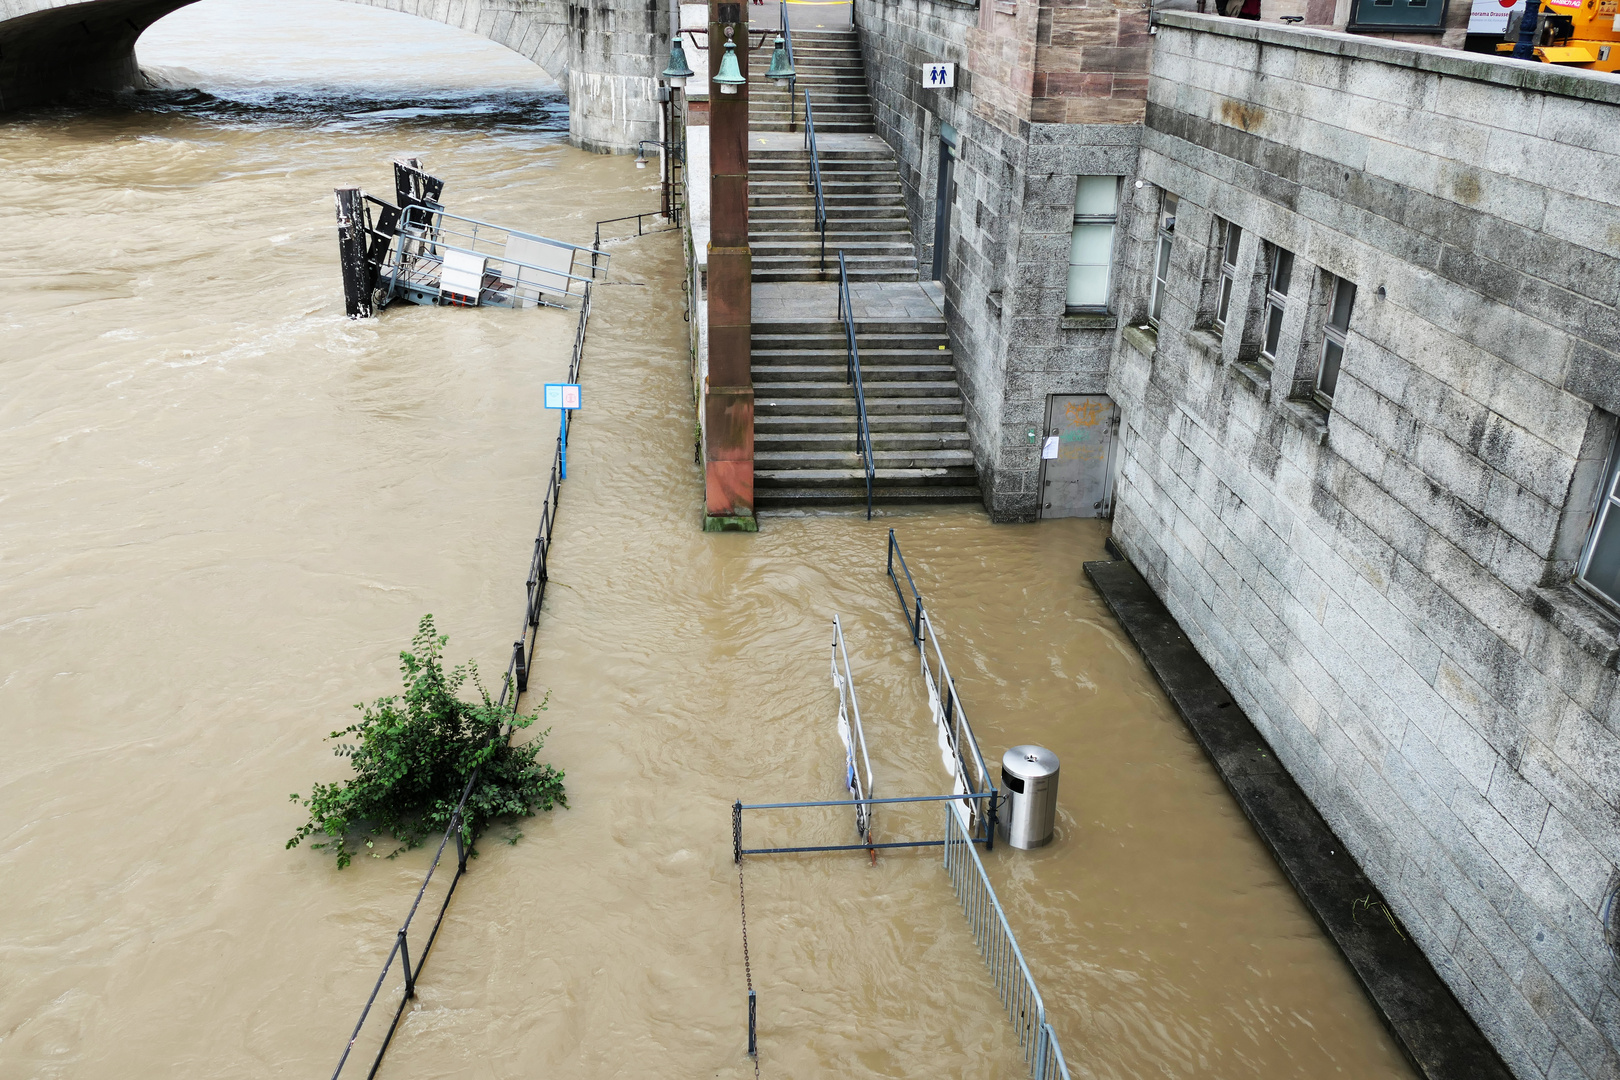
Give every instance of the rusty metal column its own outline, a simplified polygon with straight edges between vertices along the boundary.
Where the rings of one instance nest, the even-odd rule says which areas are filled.
[[[705,531],[757,531],[754,509],[753,441],[754,395],[751,378],[751,255],[748,244],[748,129],[749,87],[746,82],[733,93],[723,93],[714,81],[726,52],[725,41],[734,42],[736,60],[746,81],[749,67],[747,4],[710,0],[709,50],[710,90],[711,236],[708,252],[708,377],[704,386],[705,458]]]

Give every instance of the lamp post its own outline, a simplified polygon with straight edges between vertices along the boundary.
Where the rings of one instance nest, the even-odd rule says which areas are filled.
[[[1521,18],[1519,36],[1511,55],[1514,59],[1535,60],[1535,39],[1541,4],[1539,0],[1526,0],[1524,12]]]
[[[708,366],[703,391],[705,498],[704,531],[754,531],[754,391],[751,375],[751,259],[748,218],[748,121],[749,103],[746,50],[738,51],[733,37],[748,42],[747,5],[733,0],[709,0],[710,84],[718,89],[710,101],[711,236],[708,251],[707,300],[708,322]],[[711,43],[723,40],[723,50],[714,50]]]
[[[684,146],[684,136],[677,137],[674,126],[681,113],[676,101],[676,93],[684,90],[686,80],[695,74],[687,61],[679,28],[678,7],[673,27],[669,60],[665,70],[660,73],[667,86],[667,91],[661,96],[665,98],[664,155],[663,209],[666,217],[678,225],[675,213],[674,180],[675,162],[670,148]]]

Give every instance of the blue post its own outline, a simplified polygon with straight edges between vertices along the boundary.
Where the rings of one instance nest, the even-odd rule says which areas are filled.
[[[567,476],[566,468],[567,422],[568,409],[564,408],[560,410],[561,415],[559,441],[560,471],[560,479],[566,480]]]

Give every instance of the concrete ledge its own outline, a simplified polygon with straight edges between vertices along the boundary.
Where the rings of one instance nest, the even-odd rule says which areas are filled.
[[[1511,1080],[1512,1075],[1421,951],[1387,913],[1381,895],[1351,857],[1145,581],[1128,561],[1084,563],[1085,571],[1213,763],[1232,795],[1312,914],[1341,951],[1380,1016],[1420,1075],[1431,1080]]]
[[[1303,27],[1283,27],[1205,14],[1167,11],[1155,14],[1157,25],[1254,41],[1260,43],[1378,62],[1442,75],[1611,104],[1620,104],[1620,80],[1604,73],[1559,69],[1550,64],[1464,52],[1437,46],[1419,45]]]

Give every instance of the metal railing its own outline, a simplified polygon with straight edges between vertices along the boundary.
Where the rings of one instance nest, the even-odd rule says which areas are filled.
[[[962,801],[962,796],[953,795],[875,798],[852,800],[827,800],[758,804],[744,804],[737,800],[733,805],[734,862],[746,855],[792,854],[837,851],[865,851],[877,849],[943,847],[948,842],[944,839],[865,842],[849,844],[808,845],[743,848],[742,815],[744,811],[754,811],[832,807],[861,807]],[[981,818],[992,825],[997,812],[992,792],[966,798],[984,801],[988,808]],[[972,843],[985,845],[987,850],[994,848],[994,827],[970,838]]]
[[[846,752],[846,786],[858,804],[856,808],[857,830],[867,842],[871,842],[871,813],[869,801],[874,794],[872,773],[852,675],[839,617],[835,614],[833,618],[834,636],[832,644],[831,675],[839,695],[838,732]]]
[[[815,215],[814,223],[820,237],[819,271],[826,272],[826,237],[827,217],[813,114],[813,109],[809,91],[804,94],[806,110],[805,144],[809,152],[811,184],[814,197]]]
[[[857,452],[862,455],[865,475],[868,521],[872,516],[873,486],[875,471],[868,416],[865,401],[857,339],[844,252],[839,250],[839,317],[843,321],[846,339],[847,361],[846,381],[854,386],[857,411]]]
[[[379,276],[393,291],[417,302],[507,306],[565,306],[567,300],[583,297],[583,287],[606,272],[607,255],[599,249],[524,233],[448,212],[435,205],[406,206],[400,217],[396,241]],[[477,269],[469,290],[462,292],[444,286],[448,252],[470,257]],[[590,256],[588,273],[577,273],[583,253]],[[561,304],[547,297],[561,297]]]
[[[958,794],[975,794],[995,790],[995,785],[959,697],[928,612],[916,588],[892,528],[888,538],[888,576],[893,584],[921,658],[921,667],[944,766]],[[894,569],[897,562],[914,600],[908,604]],[[958,809],[967,824],[977,808],[964,799]]]
[[[955,812],[946,812],[943,864],[1016,1034],[1034,1080],[1068,1080],[1068,1073],[1054,1031],[1046,1021],[1045,1006],[970,836]]]
[[[442,924],[451,898],[466,871],[473,835],[465,820],[467,803],[478,782],[480,769],[474,768],[407,916],[396,932],[393,944],[332,1076],[337,1080],[345,1069],[397,958],[401,963],[400,998],[366,1074],[368,1079],[376,1076],[409,1001],[415,997],[417,981]],[[526,690],[538,637],[539,615],[548,578],[547,561],[560,496],[561,468],[567,437],[567,425],[560,425],[525,588],[523,624],[519,639],[514,641],[497,702],[516,716],[520,695]],[[453,839],[456,851],[455,872],[413,966],[408,936],[447,847]],[[591,283],[587,280],[583,289],[567,381],[577,383],[586,339],[592,300]],[[513,731],[510,722],[492,734],[491,741],[509,739]]]
[[[636,236],[672,231],[680,226],[678,206],[672,206],[671,212],[668,216],[660,212],[651,211],[610,219],[603,219],[595,223],[595,248],[599,251],[602,240],[602,226],[633,220],[636,222]],[[657,219],[662,217],[671,223],[663,228],[649,229],[643,226],[644,219]]]
[[[787,0],[779,0],[779,17],[786,55],[790,67],[793,66],[793,48],[788,5]]]

